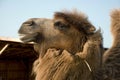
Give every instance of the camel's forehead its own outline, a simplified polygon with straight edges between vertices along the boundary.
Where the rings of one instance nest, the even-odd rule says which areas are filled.
[[[41,22],[48,21],[52,21],[54,19],[46,18],[31,18],[26,21],[37,21]]]
[[[30,21],[41,22],[50,21],[57,22],[55,21],[60,21],[64,22],[66,21],[62,18],[52,18],[54,19],[48,18],[30,18],[24,22]]]
[[[29,19],[24,22],[23,23],[23,24],[29,22],[34,22],[36,24],[42,24],[40,25],[45,24],[47,24],[45,23],[49,24],[54,22],[54,20],[49,18],[31,18]]]

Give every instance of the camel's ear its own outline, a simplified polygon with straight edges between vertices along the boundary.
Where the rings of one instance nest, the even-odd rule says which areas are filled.
[[[101,28],[100,28],[94,33],[98,34],[101,33]]]
[[[99,29],[94,33],[97,34],[98,34],[102,36],[103,32],[103,31],[99,26]]]
[[[101,29],[100,27],[98,30],[88,37],[90,40],[100,40],[98,39],[102,40],[102,36]]]
[[[89,26],[87,31],[87,27],[86,29],[86,33],[90,34],[88,33],[94,33],[96,30],[97,29],[93,26]]]

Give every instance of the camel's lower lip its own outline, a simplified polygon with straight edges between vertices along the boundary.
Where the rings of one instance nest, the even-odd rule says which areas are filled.
[[[30,41],[34,40],[26,35],[22,35],[21,37],[20,35],[20,39],[24,42],[26,43],[27,42],[32,42]]]
[[[36,36],[39,34],[36,33],[32,33],[34,34],[19,34],[21,40],[25,43],[30,42],[34,42],[36,38]]]

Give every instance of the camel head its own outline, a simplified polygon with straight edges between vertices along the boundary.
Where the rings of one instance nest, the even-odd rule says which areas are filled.
[[[43,56],[45,52],[48,48],[54,48],[62,50],[65,49],[71,53],[73,54],[77,52],[79,52],[83,50],[83,46],[86,41],[88,36],[94,33],[95,29],[95,28],[89,21],[85,15],[81,13],[69,11],[64,11],[62,12],[56,12],[54,15],[53,19],[39,18],[32,18],[28,20],[23,23],[18,31],[21,37],[20,39],[24,42],[34,42],[35,44],[34,48],[35,48],[36,52],[37,51]]]

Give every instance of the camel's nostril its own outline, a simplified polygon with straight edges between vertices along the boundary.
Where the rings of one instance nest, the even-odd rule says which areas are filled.
[[[29,21],[22,23],[27,26],[31,26],[35,23],[32,21]]]

